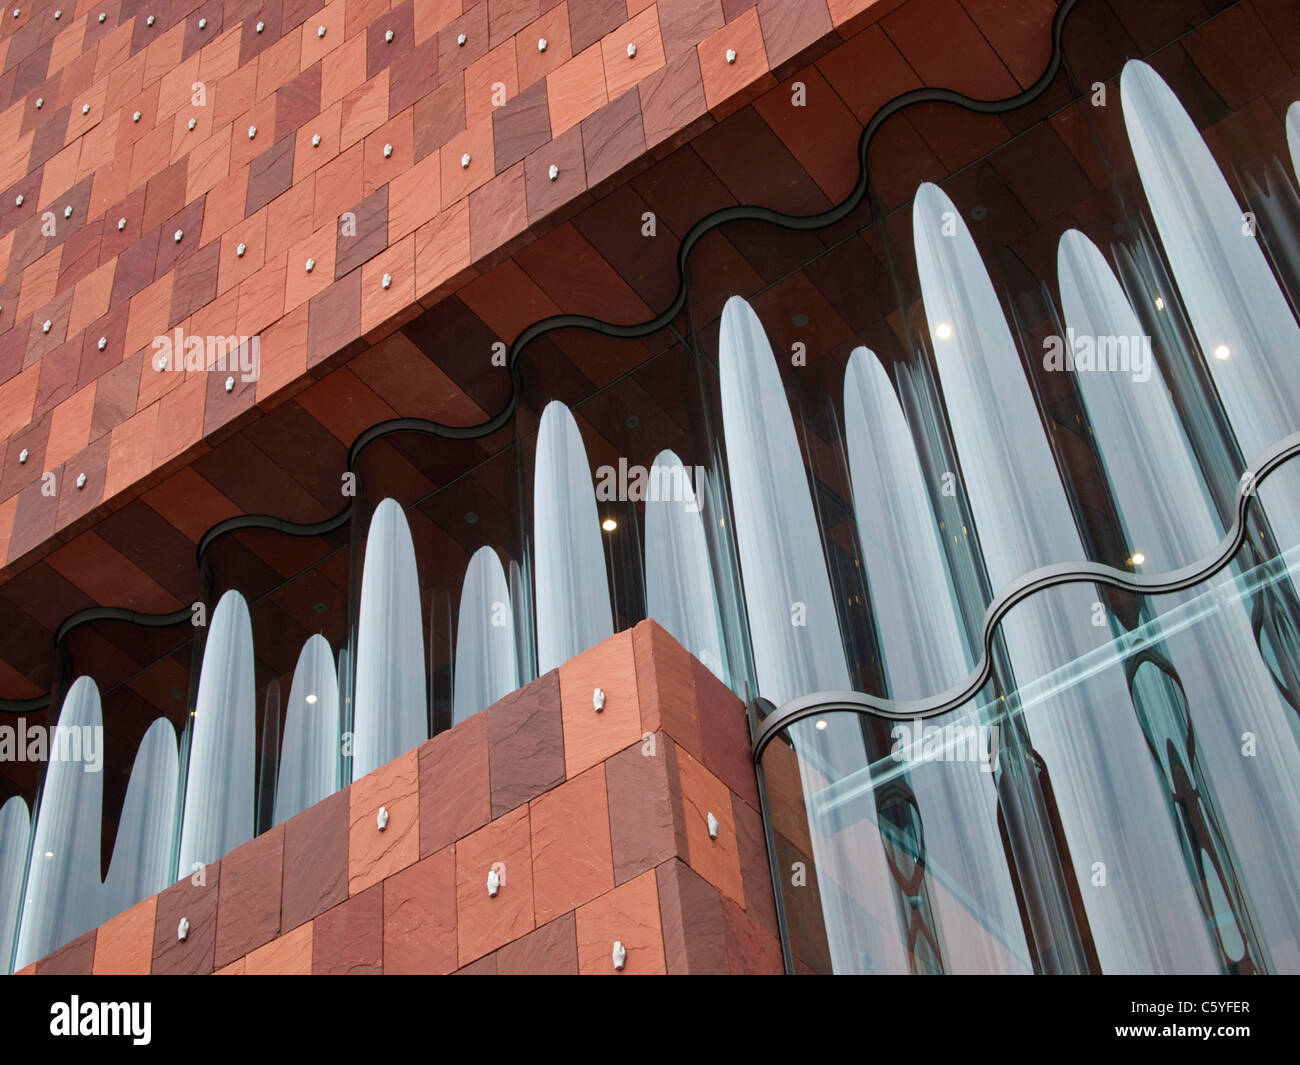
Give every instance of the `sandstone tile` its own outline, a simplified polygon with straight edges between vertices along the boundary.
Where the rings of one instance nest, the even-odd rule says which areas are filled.
[[[753,808],[758,808],[759,803],[751,753],[752,747],[744,704],[711,671],[696,660],[692,664],[704,763],[724,784],[739,795]]]
[[[578,123],[601,107],[607,100],[602,53],[598,44],[594,44],[583,52],[578,53],[547,76],[547,93],[551,130],[556,136]]]
[[[565,778],[564,746],[558,671],[554,670],[498,701],[483,714],[469,720],[486,719],[489,744],[492,816],[496,817],[562,783]]]
[[[627,17],[627,8],[625,0],[569,0],[570,41],[574,52],[581,52],[623,24]]]
[[[733,817],[737,835],[738,854],[742,875],[747,912],[771,935],[779,936],[765,834],[760,813],[733,793],[732,798]]]
[[[458,945],[458,961],[464,966],[501,946],[526,934],[534,928],[534,906],[528,806],[522,806],[460,840],[456,846]],[[489,897],[486,884],[489,872],[495,868],[502,881],[496,897]]]
[[[214,965],[220,968],[275,938],[280,931],[281,891],[283,872],[284,826],[277,826],[231,852],[222,860],[223,884],[219,897]]]
[[[727,896],[744,906],[745,898],[731,796],[725,785],[685,751],[678,750],[678,766],[689,861],[690,866]],[[720,824],[717,839],[711,838],[708,832],[708,816],[711,812]]]
[[[642,734],[635,662],[631,631],[623,631],[575,657],[559,668],[566,767],[566,775],[571,778],[639,740]],[[594,711],[593,694],[598,687],[605,693],[604,709],[598,713]]]
[[[540,81],[512,98],[508,103],[492,112],[496,173],[501,173],[551,140],[550,120],[545,81]]]
[[[287,821],[284,826],[282,907],[281,928],[291,929],[310,920],[346,899],[348,891],[349,790],[343,788]]]
[[[384,971],[386,975],[450,973],[457,968],[456,929],[456,872],[454,847],[447,847],[384,880]]]
[[[204,974],[212,972],[216,938],[220,864],[216,861],[161,892],[158,896],[153,947],[152,972],[156,974]],[[178,940],[177,931],[182,916],[189,920],[189,931],[186,940]]]
[[[609,758],[605,764],[615,883],[623,883],[674,856],[687,857],[683,804],[678,789],[676,749],[671,739],[663,733],[657,733]]]
[[[249,975],[312,975],[314,922],[308,921],[249,953],[244,961],[244,974]]]
[[[418,759],[416,750],[412,750],[351,784],[349,800],[349,894],[356,895],[390,875],[415,863],[419,857],[419,818]],[[376,824],[380,807],[386,807],[389,816],[387,827],[381,832]]]
[[[148,975],[151,969],[157,897],[151,896],[105,922],[99,929],[95,941],[93,974],[132,975]]]
[[[544,924],[614,887],[614,881],[604,767],[597,766],[532,801],[530,814],[533,864],[534,907],[537,923]]]
[[[335,261],[335,278],[341,278],[386,249],[388,245],[388,200],[390,190],[386,187],[378,190],[357,203],[348,207],[354,218],[347,218],[338,224],[338,236]]]
[[[312,924],[312,975],[350,975],[381,974],[383,969],[384,922],[383,918],[384,890],[382,883],[376,883],[317,917]],[[353,782],[354,793],[360,782]]]
[[[731,971],[727,945],[727,929],[720,895],[716,889],[678,859],[674,858],[660,866],[656,871],[667,973],[674,975],[726,975]]]
[[[455,727],[432,738],[418,748],[420,793],[420,855],[428,855],[444,850],[458,839],[487,824],[492,814],[490,790],[488,733],[489,721],[487,714],[476,714]]]
[[[718,107],[742,91],[758,83],[768,75],[769,67],[756,7],[750,9],[698,43],[697,48],[706,98],[710,110]],[[736,51],[735,63],[726,63],[727,50]]]
[[[496,970],[499,975],[578,975],[576,927],[576,914],[568,913],[501,947],[494,956],[497,964]]]
[[[760,925],[729,898],[723,897],[722,906],[726,927],[727,950],[732,975],[781,975],[784,971],[783,959],[779,940],[764,930]]]
[[[35,963],[35,974],[40,975],[83,976],[92,974],[96,947],[97,930],[92,930],[57,949]]]
[[[579,970],[583,975],[633,975],[666,974],[666,967],[655,870],[649,870],[640,876],[604,894],[579,909],[576,916]],[[615,970],[612,959],[614,941],[620,941],[627,952],[623,970]]]
[[[695,692],[695,659],[658,623],[647,618],[632,629],[641,712],[641,727],[644,732],[664,731],[697,759],[704,757]]]
[[[665,56],[656,6],[652,4],[600,40],[604,65],[606,89],[610,99],[615,99],[649,75],[665,65]],[[628,45],[635,45],[635,55],[628,56]]]

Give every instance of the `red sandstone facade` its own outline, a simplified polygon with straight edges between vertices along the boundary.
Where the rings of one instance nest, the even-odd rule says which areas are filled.
[[[205,870],[203,886],[184,879],[23,970],[40,974],[626,973],[780,973],[783,967],[743,704],[655,623],[647,621],[610,639],[240,848]],[[616,971],[611,957],[616,940],[627,949],[625,966]],[[486,889],[493,867],[504,880],[495,898]],[[591,695],[598,685],[606,692],[605,708],[597,714]],[[390,816],[383,832],[376,822],[381,806]],[[716,840],[709,835],[708,814],[719,822]],[[176,933],[182,917],[190,923],[183,942]]]

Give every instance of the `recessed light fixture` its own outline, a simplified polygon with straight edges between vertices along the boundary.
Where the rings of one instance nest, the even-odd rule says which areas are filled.
[[[945,340],[951,338],[953,331],[951,325],[947,323],[939,323],[935,329],[935,335],[938,339]]]
[[[1154,301],[1155,307],[1158,311],[1163,311],[1165,306],[1163,299],[1161,297],[1157,296]]]
[[[476,524],[479,520],[479,515],[473,511],[465,512],[464,519],[467,524]]]
[[[314,693],[310,693],[305,696],[305,702],[310,705],[316,704],[318,700],[318,696]]]
[[[601,526],[604,531],[609,532],[616,531],[618,524],[616,520],[612,518],[607,518],[602,521]]]
[[[810,319],[808,314],[802,312],[795,314],[792,318],[792,324],[797,328],[803,328],[809,325]]]
[[[815,724],[816,729],[820,731],[825,731],[828,726],[828,722],[824,719],[819,719]]]
[[[1144,553],[1139,552],[1134,552],[1129,561],[1133,566],[1140,566],[1146,561]]]
[[[1230,348],[1227,345],[1221,344],[1214,348],[1214,356],[1220,360],[1225,360],[1229,358],[1231,354]]]

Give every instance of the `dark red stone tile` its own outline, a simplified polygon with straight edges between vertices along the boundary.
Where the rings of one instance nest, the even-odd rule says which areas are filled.
[[[492,957],[496,957],[496,970],[499,975],[578,975],[578,966],[575,912],[569,912],[516,940],[501,947]]]
[[[420,855],[425,856],[441,850],[487,823],[492,815],[489,775],[489,724],[486,713],[478,713],[452,729],[435,736],[419,748],[420,830]]]
[[[100,261],[100,248],[104,224],[102,218],[79,228],[67,237],[61,257],[58,287],[60,291],[71,287],[96,269]]]
[[[150,179],[147,183],[144,210],[141,221],[142,231],[147,233],[184,208],[186,204],[189,156],[187,155]]]
[[[97,930],[92,930],[73,940],[35,963],[35,973],[40,975],[87,976],[92,974],[97,934]]]
[[[693,665],[696,696],[705,766],[734,792],[757,810],[759,804],[751,753],[751,743],[744,705],[708,668],[696,661]]]
[[[8,559],[12,561],[47,541],[54,531],[57,512],[57,498],[45,495],[42,491],[42,481],[38,479],[32,482],[18,494],[13,527],[11,535]],[[63,466],[49,472],[56,474],[56,484],[62,482]]]
[[[747,911],[772,935],[779,935],[773,896],[770,866],[761,814],[733,793],[732,806]]]
[[[505,258],[517,245],[517,238],[528,239],[525,182],[525,168],[522,161],[471,192],[469,200],[470,218],[470,247],[471,259],[483,271]]]
[[[98,378],[91,428],[91,439],[109,432],[135,413],[139,381],[144,354],[138,352]],[[125,318],[123,313],[123,332]]]
[[[102,436],[64,463],[55,527],[62,529],[84,517],[103,501],[106,473],[108,464],[110,439]],[[85,482],[79,488],[77,483],[84,474]]]
[[[526,193],[529,225],[535,225],[545,219],[557,225],[590,200],[586,195],[587,181],[582,145],[581,126],[573,126],[545,145],[531,153],[525,161]],[[549,172],[552,165],[558,168],[556,179],[552,182]]]
[[[293,141],[293,135],[297,129],[320,113],[321,91],[321,63],[317,62],[279,89],[275,94],[276,108],[274,131],[277,137]],[[250,189],[253,182],[250,175]]]
[[[349,789],[345,787],[287,821],[284,826],[282,928],[288,931],[343,902],[348,894]]]
[[[555,787],[566,779],[558,670],[553,670],[499,701],[485,712],[490,750],[491,814],[494,818]]]
[[[105,225],[101,241],[99,261],[101,265],[120,255],[124,250],[134,244],[144,231],[141,227],[146,189],[141,188],[105,211],[104,216]],[[126,218],[126,224],[121,231],[116,227],[120,218]]]
[[[182,6],[187,9],[181,59],[186,59],[219,37],[223,28],[223,11],[226,0],[206,0],[193,8],[189,2]],[[205,25],[200,30],[199,23],[200,19],[205,20]]]
[[[236,432],[249,419],[237,420],[241,414],[251,411],[256,401],[257,383],[255,379],[245,379],[246,375],[239,367],[250,364],[251,355],[242,345],[227,353],[226,371],[210,369],[205,375],[205,402],[203,420],[203,434],[214,444]]]
[[[645,141],[651,147],[689,133],[697,119],[707,111],[697,51],[690,49],[667,63],[664,67],[648,76],[638,87],[641,103]]]
[[[281,896],[284,840],[284,826],[276,826],[268,832],[235,849],[222,860],[223,881],[218,904],[214,966],[220,968],[276,937],[280,930]]]
[[[158,243],[158,252],[155,264],[155,279],[162,277],[184,260],[195,254],[199,249],[203,223],[203,215],[206,197],[202,195],[171,216],[163,223]],[[175,239],[179,232],[181,240]]]
[[[210,242],[194,254],[178,263],[173,281],[172,298],[169,326],[173,326],[187,318],[214,299],[216,295],[221,242],[219,238]]]
[[[281,38],[282,8],[281,0],[264,0],[264,2],[253,6],[242,20],[239,60],[240,68],[244,66]],[[260,34],[256,28],[259,22],[263,23],[263,29]],[[143,20],[137,18],[137,32]]]
[[[463,85],[454,80],[444,84],[421,98],[414,104],[414,158],[418,162],[442,146],[466,128],[465,94]]]
[[[726,928],[727,951],[730,963],[730,970],[733,975],[778,975],[784,972],[782,954],[779,940],[764,929],[748,914],[727,897],[723,896],[721,901]]]
[[[687,854],[680,789],[677,783],[677,768],[674,744],[664,733],[654,733],[652,743],[648,740],[624,750],[606,761],[606,781],[615,883],[621,884],[674,856]]]
[[[38,479],[44,471],[44,458],[52,414],[47,412],[10,437],[4,458],[3,473],[0,477],[0,498],[7,499]],[[25,449],[28,453],[25,463],[20,461],[20,455]]]
[[[456,935],[456,889],[454,848],[448,847],[389,877],[383,882],[384,900],[384,971],[386,975],[427,974],[444,974],[455,970],[457,962]]]
[[[829,11],[824,0],[805,0],[797,5],[775,0],[758,0],[758,15],[769,65],[779,79],[799,65],[810,61],[840,42],[838,36],[834,34]]]
[[[665,56],[669,64],[682,53],[696,54],[696,46],[715,30],[721,28],[725,21],[720,0],[658,0],[658,15]]]
[[[495,170],[499,174],[551,140],[546,84],[544,78],[493,112],[493,132],[495,147]]]
[[[541,12],[541,5],[538,0],[488,0],[489,32],[490,36],[489,47],[495,47],[522,29],[539,16]]]
[[[497,954],[493,952],[457,970],[453,975],[498,975]]]
[[[459,85],[463,93],[463,80],[459,77],[468,66],[486,54],[489,48],[487,4],[481,3],[468,9],[459,17],[440,30],[437,36],[439,44],[439,79],[441,83],[453,83]],[[458,44],[458,39],[464,33],[465,44]]]
[[[348,345],[360,339],[361,270],[357,269],[335,282],[312,298],[309,305],[308,332],[308,368],[313,367],[331,357]]]
[[[413,105],[417,108],[415,116],[418,120],[422,114],[436,126],[454,122],[457,109],[460,113],[459,124],[442,142],[464,127],[464,88],[455,78],[448,82],[439,95],[439,107],[428,104],[421,109],[420,102],[428,101],[438,87],[438,39],[435,35],[394,59],[390,68],[389,99],[389,118],[394,117]],[[420,146],[420,128],[417,120],[416,145]],[[417,153],[416,160],[423,157]]]
[[[345,225],[340,222],[337,243],[335,273],[336,280],[342,277],[386,249],[387,245],[387,220],[388,186],[384,185],[350,210],[355,216],[355,235],[351,235],[350,230],[345,234]]]
[[[669,975],[726,975],[730,972],[727,945],[727,929],[719,892],[677,857],[660,865],[656,872],[666,965]]]
[[[75,391],[81,356],[81,343],[76,337],[44,355],[40,360],[40,369],[33,416],[38,417],[51,410]]]
[[[381,974],[383,970],[383,897],[384,885],[380,882],[316,917],[313,929],[312,974],[317,975],[344,975]]]
[[[296,137],[289,135],[281,138],[274,146],[252,161],[250,165],[245,212],[245,216],[250,215],[288,189],[292,183],[294,153]]]
[[[208,865],[201,871],[203,883],[194,882],[199,873],[178,882],[159,894],[154,941],[152,972],[156,974],[204,974],[212,972],[216,939],[220,868],[220,862]],[[180,942],[177,937],[181,917],[188,918],[189,930],[186,939]]]
[[[410,54],[415,47],[414,8],[413,0],[406,0],[372,21],[367,29],[366,54],[366,79],[372,78],[386,67],[394,69],[408,62]],[[436,64],[432,73],[436,84]],[[386,35],[391,32],[392,40],[387,40]],[[436,46],[433,53],[436,58]]]
[[[627,92],[581,122],[582,136],[588,185],[593,189],[645,154],[645,143],[639,93]]]
[[[154,228],[145,235],[125,248],[118,256],[114,276],[111,300],[113,304],[127,301],[154,280],[154,267],[158,257],[158,244],[161,230]]]
[[[626,0],[571,0],[569,7],[569,17],[571,49],[573,55],[577,55],[625,22],[627,18]]]

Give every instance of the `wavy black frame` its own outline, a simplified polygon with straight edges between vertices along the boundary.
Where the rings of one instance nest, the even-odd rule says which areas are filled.
[[[356,473],[360,454],[373,442],[393,433],[415,432],[453,441],[486,438],[509,423],[516,411],[520,389],[520,360],[527,345],[548,333],[573,327],[620,339],[641,339],[670,326],[687,304],[687,261],[694,247],[713,230],[735,221],[760,221],[791,231],[814,231],[842,222],[861,206],[869,190],[868,153],[872,140],[885,122],[908,107],[923,103],[947,103],[978,114],[996,115],[1009,113],[1036,101],[1054,81],[1062,65],[1064,25],[1080,0],[1060,0],[1051,25],[1051,52],[1047,65],[1032,85],[1013,96],[994,101],[979,100],[950,89],[925,87],[902,93],[878,108],[864,128],[858,143],[859,174],[853,188],[841,202],[818,214],[799,216],[755,205],[736,205],[714,211],[695,224],[681,241],[677,255],[678,286],[672,303],[657,316],[639,324],[621,325],[584,315],[562,314],[541,319],[523,329],[510,345],[507,361],[511,380],[511,393],[502,411],[476,426],[448,426],[431,420],[409,417],[386,420],[364,430],[349,447],[346,472]],[[342,528],[352,516],[355,499],[335,515],[317,523],[299,523],[267,514],[242,515],[218,522],[201,537],[196,549],[196,567],[201,574],[208,549],[222,536],[239,530],[264,529],[302,537],[318,536]],[[1022,578],[990,607],[990,611],[1017,588],[1002,612],[1034,590],[1072,581],[1099,581],[1124,587],[1131,578],[1107,567],[1082,565],[1040,568]],[[116,607],[95,606],[73,613],[57,627],[54,643],[55,661],[67,636],[77,627],[97,621],[118,620],[150,627],[165,627],[183,622],[191,615],[188,607],[169,614],[147,614]],[[49,706],[50,694],[26,700],[0,699],[0,712],[19,714],[37,712]],[[1188,585],[1181,570],[1168,587],[1161,586],[1161,577],[1145,578],[1137,590],[1152,592],[1177,590]],[[949,693],[943,693],[944,707],[925,711],[923,716],[951,709]],[[986,649],[991,641],[990,615],[986,615],[984,638]]]

